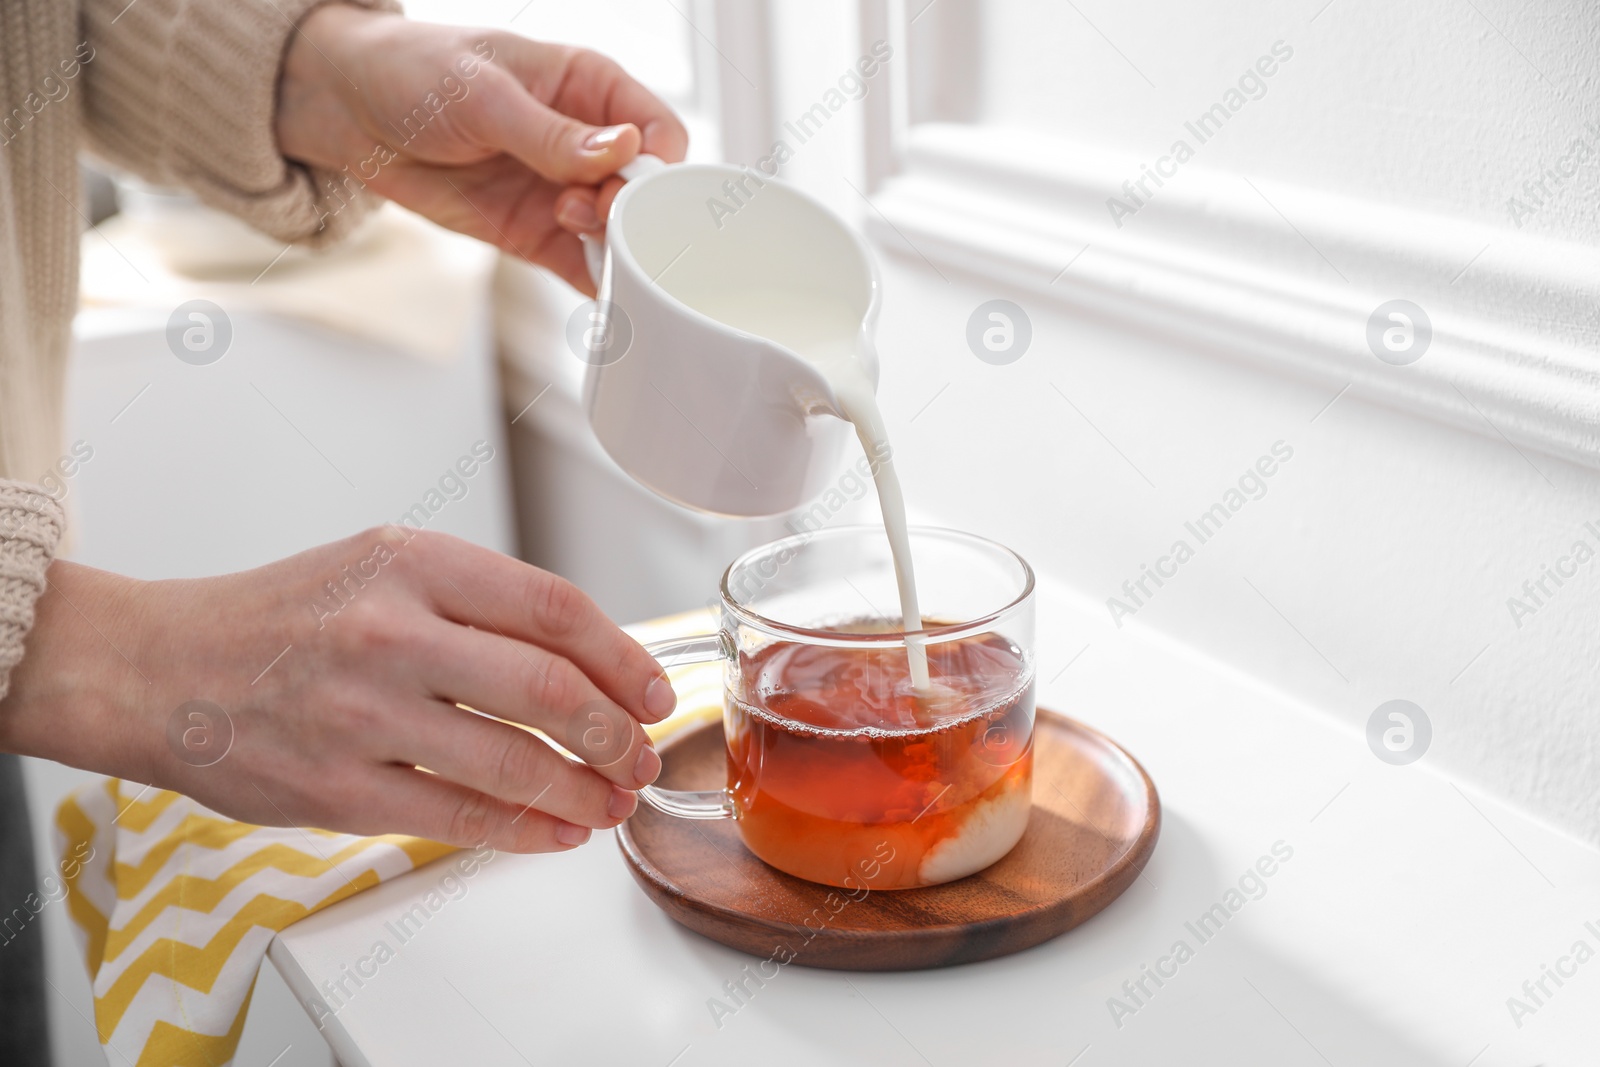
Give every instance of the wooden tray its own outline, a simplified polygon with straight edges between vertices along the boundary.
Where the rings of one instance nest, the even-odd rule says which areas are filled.
[[[695,821],[673,818],[644,805],[616,831],[628,868],[651,900],[682,925],[724,944],[759,957],[817,967],[852,970],[906,970],[972,962],[1017,952],[1053,938],[1096,914],[1132,884],[1152,854],[1159,833],[1160,809],[1156,788],[1137,761],[1105,736],[1060,714],[1040,709],[1037,715],[1032,817],[1023,838],[1007,856],[983,871],[951,883],[922,889],[877,891],[840,907],[843,891],[798,879],[769,867],[744,847],[734,821]],[[721,722],[692,728],[661,743],[664,768],[657,784],[675,789],[711,789],[724,785],[726,774]]]

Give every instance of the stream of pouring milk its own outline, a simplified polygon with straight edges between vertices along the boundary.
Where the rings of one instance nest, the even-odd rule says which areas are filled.
[[[872,382],[861,361],[871,353],[871,340],[861,328],[860,316],[844,303],[801,293],[766,291],[747,291],[694,300],[696,309],[733,327],[769,339],[796,352],[818,369],[834,392],[843,414],[852,423],[869,459],[881,456],[874,469],[874,479],[895,569],[903,627],[908,633],[923,628],[915,581],[904,498],[894,466],[892,450]],[[930,691],[926,648],[916,639],[908,636],[906,642],[912,685],[922,694]]]
[[[882,457],[874,469],[874,478],[896,575],[904,631],[909,633],[923,628],[915,581],[903,492],[893,464],[893,455],[883,418],[876,401],[874,387],[860,360],[871,342],[862,334],[837,345],[819,346],[802,352],[822,373],[832,387],[844,414],[852,423],[868,457]],[[929,691],[929,677],[925,646],[909,635],[906,642],[912,686],[921,693]]]

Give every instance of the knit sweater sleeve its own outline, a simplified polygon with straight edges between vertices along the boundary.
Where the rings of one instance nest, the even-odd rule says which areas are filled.
[[[326,195],[336,175],[286,159],[277,146],[274,125],[277,85],[286,51],[304,17],[327,0],[121,0],[82,0],[82,31],[84,35],[85,124],[89,147],[97,154],[155,184],[185,186],[207,204],[227,211],[279,240],[324,244],[351,230],[376,200],[363,190],[348,207]],[[339,0],[374,9],[398,11],[397,0]]]
[[[45,587],[45,573],[53,558],[64,527],[63,513],[58,503],[34,485],[18,481],[0,480],[0,698],[8,692],[10,672],[23,657],[25,636],[33,625],[35,604]]]

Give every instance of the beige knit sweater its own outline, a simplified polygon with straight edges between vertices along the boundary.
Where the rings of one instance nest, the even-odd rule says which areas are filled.
[[[315,192],[329,178],[283,158],[276,145],[273,120],[279,70],[296,24],[321,0],[0,0],[0,697],[18,660],[63,527],[63,512],[39,484],[61,457],[65,364],[77,294],[78,236],[85,221],[80,209],[77,158],[80,147],[158,184],[187,186],[202,199],[283,240],[327,242],[348,231],[364,213],[359,206],[319,222]],[[392,10],[392,0],[347,0]]]

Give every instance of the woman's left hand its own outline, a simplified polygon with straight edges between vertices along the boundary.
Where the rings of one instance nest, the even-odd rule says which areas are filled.
[[[642,151],[679,162],[687,150],[687,131],[669,107],[609,59],[586,49],[536,42],[504,31],[464,29],[421,23],[334,2],[317,8],[302,22],[288,49],[279,90],[276,130],[281,150],[291,159],[350,174],[377,193],[452,229],[471,235],[553,271],[584,293],[594,295],[578,234],[598,232],[621,181],[613,175]],[[334,214],[344,203],[337,195],[326,193],[323,210]]]

